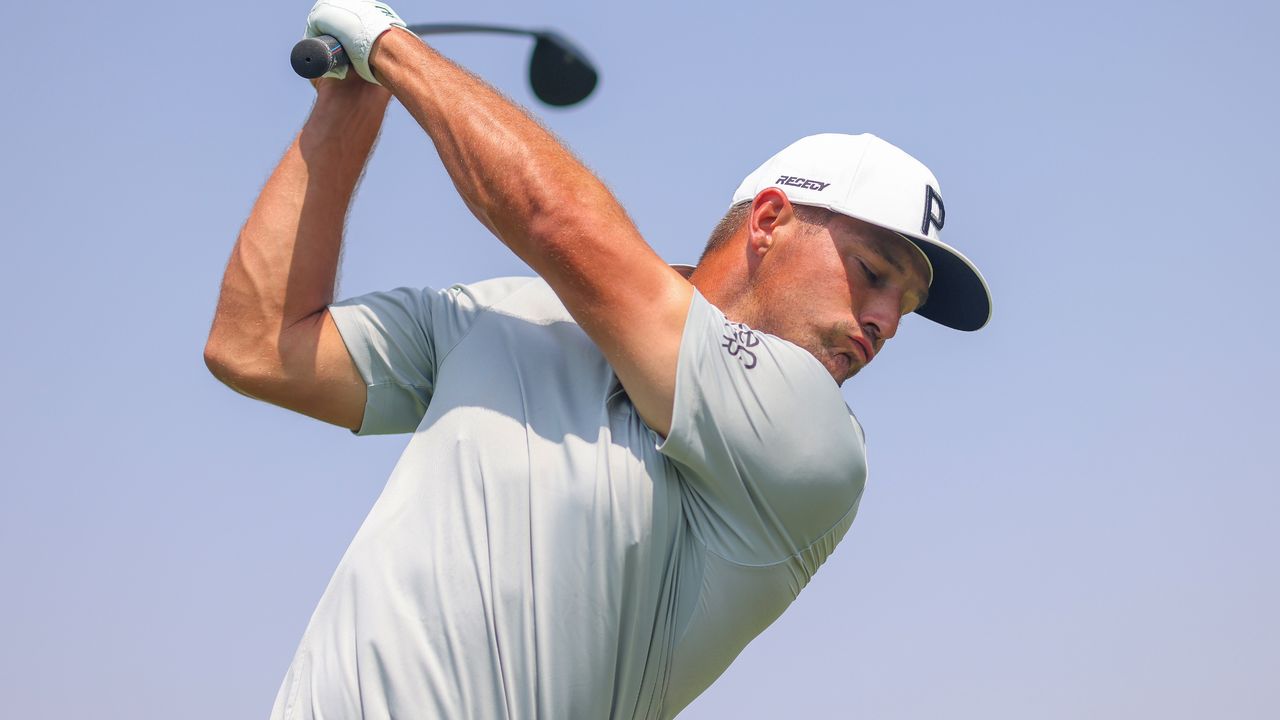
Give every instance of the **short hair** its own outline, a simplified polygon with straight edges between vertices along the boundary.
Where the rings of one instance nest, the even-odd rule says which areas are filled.
[[[746,222],[752,207],[752,200],[744,200],[731,206],[714,228],[700,258],[699,262],[726,245],[730,237],[736,233]],[[793,204],[793,209],[797,218],[807,225],[822,227],[827,225],[833,214],[830,210],[813,206]]]

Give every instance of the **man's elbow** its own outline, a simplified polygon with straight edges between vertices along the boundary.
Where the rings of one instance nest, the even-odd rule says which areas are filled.
[[[254,368],[254,363],[250,362],[251,354],[219,341],[212,334],[204,347],[203,357],[206,367],[217,380],[238,393],[251,397],[258,397],[258,393],[254,392],[254,388],[261,384],[260,380],[262,373]]]
[[[229,352],[224,346],[217,343],[211,336],[204,348],[203,356],[205,364],[210,373],[220,382],[236,390],[237,378],[236,367],[233,353]]]
[[[232,377],[231,356],[211,336],[204,347],[203,354],[204,362],[207,368],[214,377],[225,384],[229,384]]]

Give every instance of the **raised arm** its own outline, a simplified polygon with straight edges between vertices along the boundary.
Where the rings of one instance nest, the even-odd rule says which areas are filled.
[[[263,188],[238,238],[227,267],[205,353],[206,364],[217,378],[237,391],[353,430],[361,425],[366,389],[326,308],[332,302],[345,219],[349,204],[379,131],[390,95],[386,90],[352,75],[348,80],[324,79],[317,81],[317,99],[310,116]]]
[[[645,422],[664,437],[670,428],[679,344],[694,289],[651,250],[612,193],[546,130],[510,101],[430,48],[408,31],[394,28],[382,34],[373,45],[369,63],[375,76],[412,114],[430,136],[459,193],[476,217],[550,284],[573,317],[603,351]]]

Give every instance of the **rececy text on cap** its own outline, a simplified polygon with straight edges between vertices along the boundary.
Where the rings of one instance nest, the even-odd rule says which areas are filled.
[[[783,175],[776,182],[778,185],[799,187],[805,189],[809,189],[821,191],[831,184],[828,182],[823,182],[799,177]]]

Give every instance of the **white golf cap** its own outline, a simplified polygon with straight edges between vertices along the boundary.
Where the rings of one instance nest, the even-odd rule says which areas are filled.
[[[752,200],[764,189],[777,186],[793,203],[824,208],[897,232],[920,248],[932,266],[933,276],[926,304],[916,311],[920,315],[951,328],[970,331],[986,326],[991,314],[991,298],[986,282],[977,268],[964,255],[938,239],[945,220],[945,211],[938,182],[926,166],[899,148],[871,134],[852,135],[828,133],[805,137],[786,147],[749,175],[734,193],[732,205]]]

